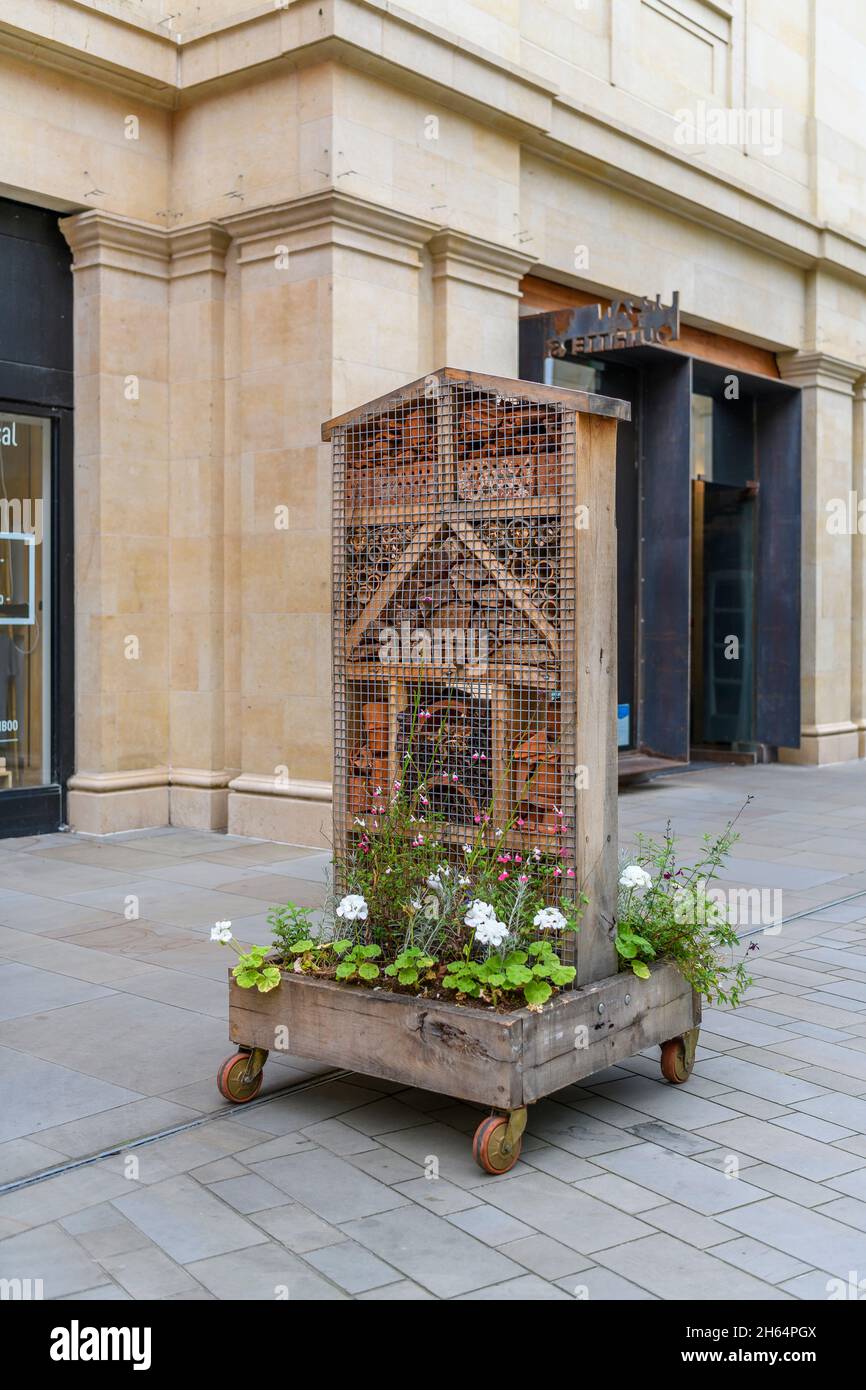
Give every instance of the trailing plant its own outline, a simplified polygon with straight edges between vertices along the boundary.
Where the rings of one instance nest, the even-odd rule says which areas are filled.
[[[676,838],[669,822],[661,842],[639,834],[636,853],[620,872],[615,945],[623,966],[640,978],[649,978],[651,961],[663,957],[673,960],[691,986],[709,1002],[737,1006],[752,981],[745,964],[747,951],[758,948],[753,944],[743,950],[724,891],[710,887],[738,838],[733,817],[718,836],[704,835],[704,849],[697,862],[686,868],[677,864]]]
[[[218,922],[211,931],[211,940],[223,945],[230,945],[238,954],[238,962],[231,973],[241,988],[254,988],[263,993],[275,988],[281,983],[281,975],[278,965],[265,962],[270,952],[270,947],[253,945],[245,948],[235,939],[231,931],[231,922]]]

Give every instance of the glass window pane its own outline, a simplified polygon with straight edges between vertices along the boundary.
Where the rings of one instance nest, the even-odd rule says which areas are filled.
[[[713,397],[693,393],[692,398],[692,467],[691,474],[693,479],[713,481]]]
[[[50,674],[50,421],[0,412],[0,795],[7,789],[45,785],[51,781]]]

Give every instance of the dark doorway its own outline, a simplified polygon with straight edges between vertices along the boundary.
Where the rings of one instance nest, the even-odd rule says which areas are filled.
[[[0,289],[6,311],[0,322],[0,838],[55,830],[65,821],[65,783],[73,768],[74,704],[73,668],[72,457],[72,278],[69,252],[54,212],[0,198]]]
[[[629,399],[634,418],[619,430],[617,472],[619,702],[629,719],[620,721],[620,778],[690,760],[692,748],[736,750],[766,757],[766,748],[798,746],[800,710],[800,392],[775,378],[737,371],[658,346],[636,346],[589,356],[548,357],[547,341],[569,338],[569,310],[558,310],[521,319],[521,376]]]

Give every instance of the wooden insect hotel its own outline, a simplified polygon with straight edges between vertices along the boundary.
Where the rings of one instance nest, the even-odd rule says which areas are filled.
[[[591,898],[582,939],[591,920],[610,923],[615,872],[615,538],[613,518],[616,420],[629,411],[625,403],[588,394],[444,369],[327,424],[323,432],[334,448],[334,547],[335,839],[341,851],[370,821],[371,809],[400,776],[408,741],[430,741],[431,761],[425,780],[431,810],[443,818],[440,834],[457,846],[474,837],[482,817],[507,847],[560,849],[570,871],[563,886]],[[595,978],[603,956],[614,970],[609,940],[581,960],[580,978]]]
[[[616,539],[614,510],[617,419],[629,418],[627,403],[590,394],[444,368],[325,424],[322,435],[333,447],[334,839],[341,860],[362,835],[375,835],[375,806],[419,766],[439,841],[455,855],[482,830],[514,853],[559,855],[562,892],[589,899],[573,952],[577,979],[538,1013],[525,1008],[503,1013],[287,974],[283,988],[263,996],[231,986],[230,1033],[249,1062],[236,1061],[240,1101],[254,1096],[275,1027],[283,1025],[293,1052],[491,1106],[500,1113],[495,1136],[485,1130],[482,1167],[504,1172],[517,1160],[527,1104],[654,1043],[663,1043],[662,1070],[673,1082],[687,1079],[694,1055],[700,1004],[672,963],[655,964],[648,981],[618,973],[613,937],[617,875],[616,766]]]

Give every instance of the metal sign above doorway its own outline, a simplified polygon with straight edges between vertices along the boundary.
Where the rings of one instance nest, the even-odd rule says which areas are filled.
[[[679,338],[679,292],[675,291],[670,305],[663,305],[659,294],[654,298],[619,298],[604,309],[600,303],[574,309],[567,331],[567,337],[547,339],[546,355],[559,358],[652,344],[669,343]]]

